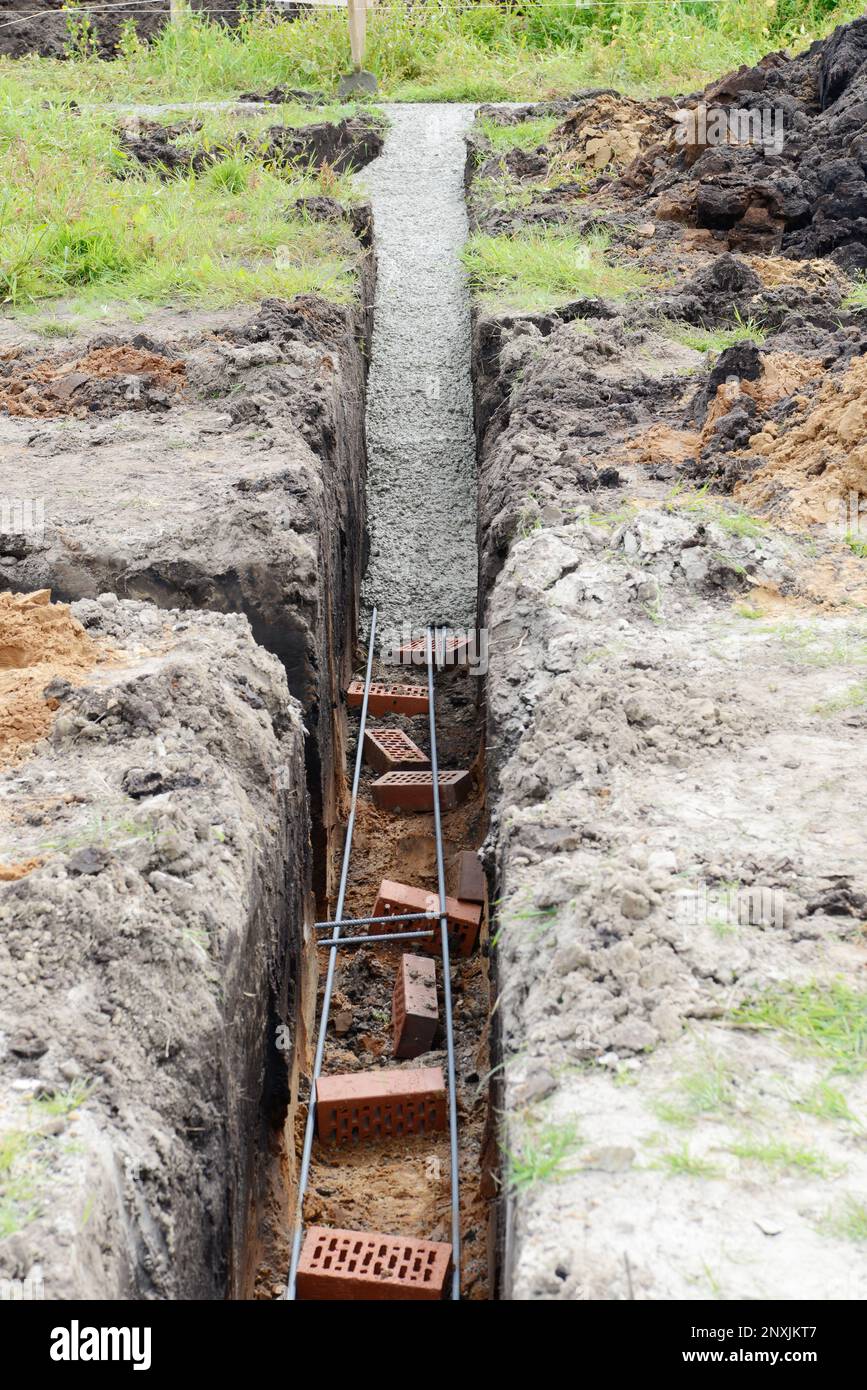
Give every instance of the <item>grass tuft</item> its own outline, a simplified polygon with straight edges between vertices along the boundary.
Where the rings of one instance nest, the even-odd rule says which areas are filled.
[[[829,985],[813,984],[803,986],[789,985],[769,990],[740,1005],[730,1017],[737,1026],[761,1030],[773,1030],[832,1062],[834,1072],[860,1074],[867,1068],[867,994],[853,989],[841,981]]]
[[[721,1116],[729,1113],[734,1109],[736,1101],[736,1090],[733,1072],[718,1058],[711,1058],[705,1067],[679,1079],[678,1088],[681,1096],[676,1100],[664,1100],[653,1106],[660,1120],[680,1126],[693,1125],[700,1116],[714,1115]]]
[[[856,1243],[867,1243],[867,1203],[848,1195],[841,1205],[827,1215],[820,1228],[825,1234]]]
[[[510,1184],[514,1190],[525,1190],[541,1182],[562,1178],[579,1170],[566,1166],[567,1161],[582,1143],[574,1122],[557,1123],[528,1126],[521,1138],[518,1149],[508,1152],[508,1171]]]
[[[752,1138],[731,1144],[728,1149],[734,1156],[744,1161],[757,1163],[769,1169],[790,1173],[804,1173],[816,1177],[825,1178],[840,1170],[836,1168],[818,1151],[777,1140],[765,1141]]]
[[[484,299],[500,306],[528,310],[545,310],[577,297],[600,296],[618,299],[641,289],[647,282],[647,277],[637,270],[611,262],[607,257],[611,239],[606,233],[598,232],[583,236],[557,228],[494,236],[478,232],[470,237],[463,254],[472,290]]]

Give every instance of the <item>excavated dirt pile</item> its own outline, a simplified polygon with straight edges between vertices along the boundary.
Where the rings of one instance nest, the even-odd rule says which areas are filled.
[[[89,413],[116,413],[120,410],[168,410],[174,396],[184,387],[186,374],[183,362],[132,343],[102,348],[96,347],[82,356],[40,358],[29,354],[23,357],[8,351],[0,362],[0,412],[29,419],[63,415],[84,417]]]
[[[48,730],[60,697],[104,656],[78,621],[73,618],[67,605],[50,603],[50,592],[45,590],[23,595],[0,594],[0,766],[16,761]]]
[[[315,122],[302,127],[274,126],[255,136],[239,130],[233,141],[222,145],[214,143],[205,148],[196,148],[189,140],[202,129],[202,122],[196,119],[168,124],[132,115],[119,124],[120,148],[133,162],[119,172],[122,178],[134,174],[137,165],[155,168],[164,178],[191,172],[198,174],[230,154],[252,150],[260,157],[278,166],[296,163],[319,169],[326,165],[337,171],[362,167],[378,156],[383,146],[385,122],[380,115],[363,114],[336,121]],[[242,115],[244,107],[239,106],[235,112]]]
[[[743,68],[690,97],[637,102],[609,91],[578,93],[570,103],[532,107],[533,115],[565,115],[549,140],[532,151],[518,149],[482,160],[481,177],[508,177],[520,186],[547,183],[545,198],[535,196],[532,209],[519,208],[512,218],[519,225],[564,222],[577,199],[591,186],[601,206],[621,207],[624,199],[641,206],[645,216],[704,230],[708,245],[759,254],[778,253],[799,258],[826,256],[849,271],[867,268],[867,17],[839,29],[797,58],[774,52],[753,68]],[[484,113],[508,126],[527,112],[482,108]],[[504,230],[505,218],[488,213],[485,230]]]
[[[741,68],[681,105],[678,123],[665,144],[644,151],[625,173],[620,187],[656,201],[656,216],[708,230],[716,241],[743,251],[778,252],[795,257],[828,256],[848,270],[867,268],[867,18],[861,18],[795,58],[772,53],[754,68]],[[723,143],[716,143],[716,130],[725,129]]]

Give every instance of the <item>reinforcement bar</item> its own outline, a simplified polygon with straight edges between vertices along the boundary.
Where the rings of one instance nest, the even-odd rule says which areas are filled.
[[[432,939],[435,935],[434,930],[428,931],[415,931],[377,935],[359,935],[321,941],[317,944],[322,948],[330,950],[356,945],[390,942],[404,942],[415,939]]]
[[[428,627],[426,645],[431,769],[434,793],[433,800],[438,886],[447,1059],[447,1082],[450,1144],[452,1251],[453,1259],[452,1286],[452,1300],[460,1300],[461,1276],[461,1240],[458,1141],[454,1036],[449,955],[448,922],[446,908],[446,893],[441,815],[434,693],[434,630]]]
[[[340,924],[334,921],[315,923],[313,928],[317,930],[332,928],[337,925],[345,927],[383,924],[421,920],[431,921],[436,919],[438,913],[431,911],[427,912],[406,914],[397,914],[375,917],[369,917],[343,920]]]
[[[315,1130],[316,1085],[321,1069],[324,1055],[337,956],[335,951],[330,950],[323,998],[320,1025],[311,1080],[303,1147],[299,1174],[296,1218],[286,1296],[288,1302],[296,1298],[296,1281],[303,1236],[303,1209],[308,1181]],[[361,707],[351,799],[334,923],[332,940],[337,941],[340,936],[356,816],[358,794],[363,757],[363,746],[374,657],[377,620],[377,608],[372,609],[363,701]]]

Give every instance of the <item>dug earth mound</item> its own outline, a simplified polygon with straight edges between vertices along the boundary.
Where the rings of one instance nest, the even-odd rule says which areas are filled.
[[[857,112],[867,90],[867,21],[857,21],[798,59],[777,55],[684,101],[651,103],[643,126],[628,125],[629,104],[610,93],[584,93],[563,107],[489,108],[469,144],[469,204],[476,231],[548,253],[561,236],[606,240],[606,261],[643,277],[622,293],[551,294],[543,308],[528,307],[508,285],[478,286],[474,315],[474,384],[479,463],[480,615],[490,634],[486,740],[491,824],[485,853],[499,907],[498,969],[504,1151],[510,1158],[501,1247],[503,1295],[518,1299],[864,1298],[867,1270],[858,1233],[863,1221],[867,893],[858,826],[864,813],[867,604],[862,407],[867,329],[857,271],[867,263],[865,170]],[[676,139],[683,111],[781,103],[788,130],[781,152],[750,141],[692,150]],[[506,133],[542,116],[557,126],[535,151]],[[496,151],[485,131],[502,124]]]
[[[291,1056],[301,987],[301,937],[313,907],[302,710],[290,694],[282,664],[255,642],[246,616],[161,609],[109,593],[65,607],[42,596],[4,601],[0,621],[4,643],[0,850],[0,953],[4,983],[0,1085],[5,1167],[0,1276],[41,1282],[47,1298],[210,1299],[250,1296],[251,1269],[273,1194],[271,1155],[294,1081],[277,1046],[280,1036]],[[15,678],[31,688],[17,709],[34,707],[33,683],[39,683],[52,726],[25,725],[30,757],[21,759],[22,721],[8,734],[9,682]]]

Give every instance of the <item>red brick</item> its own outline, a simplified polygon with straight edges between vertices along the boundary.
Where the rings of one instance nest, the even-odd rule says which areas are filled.
[[[365,731],[364,742],[364,752],[367,763],[377,771],[383,773],[395,770],[421,770],[430,767],[430,761],[426,754],[400,729],[377,729]]]
[[[435,962],[431,958],[406,953],[402,957],[398,969],[392,1003],[393,1033],[393,1055],[398,1058],[413,1058],[431,1050],[438,1022],[438,1011]]]
[[[371,789],[376,805],[381,809],[424,812],[433,810],[433,772],[398,771],[386,774],[371,784]],[[469,771],[454,770],[439,772],[440,803],[441,809],[451,809],[465,800],[471,789],[472,781]]]
[[[409,684],[391,684],[372,682],[369,693],[368,706],[369,713],[376,716],[391,712],[399,713],[411,716],[428,713],[428,692],[423,686]],[[360,708],[363,702],[364,685],[363,681],[353,681],[348,688],[346,697],[349,708]]]
[[[435,662],[438,649],[444,658],[443,664],[447,666],[467,665],[470,642],[470,635],[465,634],[448,636],[438,648],[434,637],[432,647]],[[397,664],[427,666],[427,638],[423,637],[402,645],[396,652]]]
[[[316,1111],[318,1138],[323,1142],[348,1143],[358,1139],[373,1139],[442,1130],[446,1128],[446,1098],[443,1074],[439,1066],[412,1070],[388,1069],[321,1077],[317,1080]]]
[[[297,1272],[296,1292],[299,1300],[332,1300],[351,1301],[374,1300],[439,1300],[444,1298],[452,1267],[452,1248],[450,1244],[376,1233],[311,1227],[306,1232]]]
[[[477,903],[484,904],[486,895],[485,890],[486,886],[484,872],[477,854],[473,851],[461,851],[458,857],[458,875],[457,896],[460,900]]]
[[[430,911],[439,912],[439,898],[437,893],[385,879],[381,883],[372,916],[377,917]],[[480,905],[461,901],[453,897],[446,896],[446,913],[450,936],[454,940],[461,955],[468,956],[475,947],[481,923],[482,909]],[[423,944],[420,948],[437,955],[441,948],[440,935],[438,931],[431,942]],[[419,929],[419,922],[396,924],[397,931]],[[368,933],[381,932],[383,928],[371,925]]]

